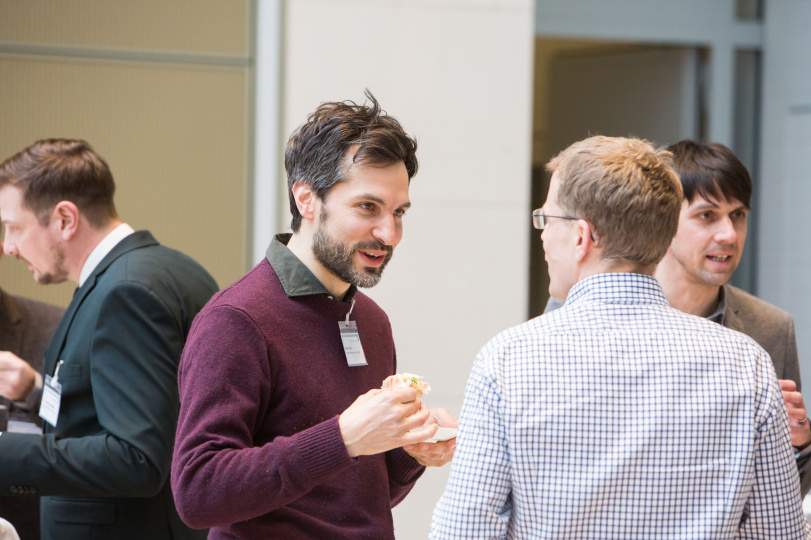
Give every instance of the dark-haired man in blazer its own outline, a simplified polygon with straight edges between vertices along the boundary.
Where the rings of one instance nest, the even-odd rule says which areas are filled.
[[[193,531],[179,520],[169,484],[169,472],[178,412],[177,365],[193,318],[218,288],[209,274],[189,257],[160,245],[148,231],[135,231],[119,219],[113,203],[114,183],[107,164],[82,140],[51,139],[39,141],[0,164],[0,216],[6,229],[4,252],[24,261],[39,283],[76,282],[79,286],[46,351],[40,415],[45,421],[43,436],[4,432],[0,437],[0,491],[23,496],[41,494],[42,539],[83,539],[92,538],[143,539],[205,538],[206,531]]]
[[[804,451],[811,442],[811,430],[802,395],[799,365],[793,318],[786,312],[728,283],[741,259],[747,232],[747,219],[752,191],[751,178],[746,168],[730,149],[721,144],[683,140],[667,148],[673,153],[674,166],[680,176],[685,196],[680,216],[678,232],[655,275],[661,284],[671,305],[682,311],[707,318],[750,336],[769,353],[782,388],[789,416],[792,444],[795,449],[801,480],[801,493],[804,497],[811,489],[811,477],[808,473],[810,449]]]

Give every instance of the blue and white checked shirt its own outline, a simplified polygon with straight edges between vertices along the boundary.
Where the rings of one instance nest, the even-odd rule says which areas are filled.
[[[574,286],[564,307],[499,334],[478,354],[467,385],[449,482],[433,516],[430,539],[539,538],[645,539],[810,538],[811,528],[802,515],[799,487],[782,394],[767,353],[750,338],[704,319],[671,309],[657,281],[645,275],[621,273],[595,275]]]

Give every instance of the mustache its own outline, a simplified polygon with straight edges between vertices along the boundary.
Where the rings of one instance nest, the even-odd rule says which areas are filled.
[[[720,251],[731,251],[736,253],[739,251],[736,244],[714,244],[705,250],[705,252]]]
[[[371,242],[361,242],[354,245],[355,250],[369,250],[386,251],[388,256],[393,253],[393,247],[389,245],[384,244],[379,241],[375,241]]]

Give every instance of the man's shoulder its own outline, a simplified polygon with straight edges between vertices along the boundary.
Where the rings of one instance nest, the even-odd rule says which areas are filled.
[[[779,378],[788,378],[796,381],[800,379],[794,323],[792,316],[783,310],[740,289],[727,285],[728,305],[724,325],[731,329],[745,334],[753,339],[768,352]]]
[[[724,285],[728,300],[728,310],[735,315],[749,319],[764,319],[781,322],[787,322],[793,320],[792,316],[787,312],[739,288],[729,285]]]
[[[558,341],[565,346],[579,339],[592,340],[595,333],[603,335],[615,332],[623,334],[637,332],[641,335],[645,333],[668,334],[709,344],[716,343],[721,347],[733,345],[753,352],[760,349],[759,344],[749,336],[725,327],[703,318],[687,314],[666,305],[658,306],[614,306],[610,308],[567,304],[562,307],[500,332],[486,344],[481,352],[486,353],[501,349],[519,347],[523,349],[547,348],[551,342]]]
[[[286,297],[279,281],[272,267],[267,260],[263,259],[244,275],[215,294],[206,309],[226,306],[249,310],[254,306],[266,306],[275,302],[277,296]]]
[[[368,296],[360,291],[356,291],[354,298],[356,303],[356,309],[360,309],[366,311],[368,315],[385,318],[387,320],[388,318],[384,310],[373,300]]]
[[[155,242],[131,247],[118,254],[100,274],[97,279],[102,283],[140,283],[151,289],[157,286],[164,286],[171,283],[182,289],[200,290],[212,294],[218,289],[216,282],[203,266],[186,254]]]
[[[562,330],[559,323],[560,317],[560,313],[556,310],[554,318],[549,314],[545,314],[534,318],[522,323],[503,330],[490,339],[480,350],[480,355],[486,356],[498,350],[512,347],[517,344],[521,344],[535,341],[540,342],[544,342],[547,337]]]
[[[179,269],[207,275],[208,273],[198,262],[188,255],[175,249],[159,244],[141,246],[127,251],[113,261],[111,266],[127,265],[127,271],[142,270],[146,272],[153,272],[157,269],[164,268],[171,270]]]

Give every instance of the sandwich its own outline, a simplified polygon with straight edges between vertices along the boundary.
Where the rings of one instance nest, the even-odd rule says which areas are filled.
[[[388,390],[412,387],[416,389],[418,398],[428,394],[431,388],[429,383],[425,381],[418,375],[407,373],[401,373],[387,377],[383,382],[381,389]]]

